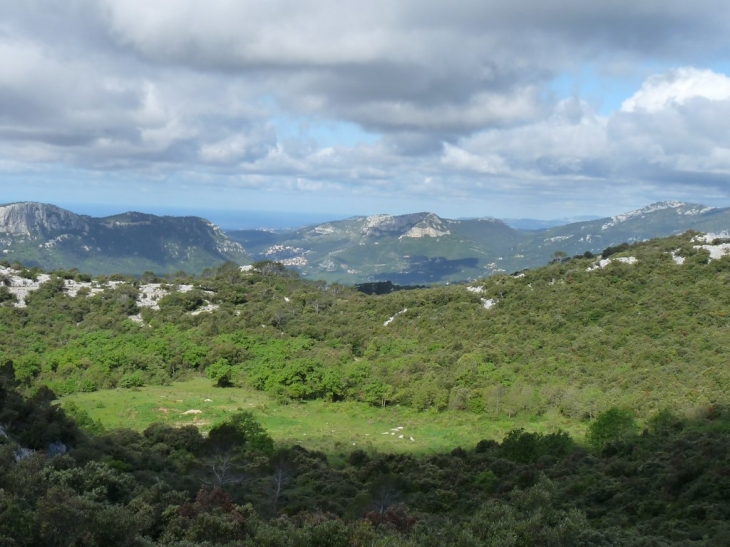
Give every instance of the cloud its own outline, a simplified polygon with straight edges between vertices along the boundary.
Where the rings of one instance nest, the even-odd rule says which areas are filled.
[[[649,77],[635,94],[626,100],[621,109],[606,117],[597,115],[588,104],[575,98],[561,101],[549,117],[531,124],[502,130],[494,129],[461,139],[457,146],[445,145],[441,160],[443,166],[473,173],[473,177],[489,175],[501,180],[512,179],[512,189],[536,193],[557,185],[567,194],[587,198],[596,192],[597,184],[605,192],[635,192],[643,190],[647,196],[669,191],[692,195],[728,192],[727,178],[730,173],[730,138],[725,121],[730,115],[730,78],[711,71],[685,67]]]
[[[698,186],[728,192],[723,177],[730,171],[728,134],[722,123],[730,112],[730,79],[718,71],[697,68],[729,55],[730,4],[714,0],[589,3],[584,1],[478,0],[375,0],[360,4],[320,0],[254,2],[250,0],[69,0],[62,6],[51,0],[3,4],[0,9],[0,164],[32,168],[39,162],[92,172],[124,171],[142,179],[161,180],[172,177],[229,187],[278,188],[293,192],[349,192],[392,197],[431,194],[437,199],[557,193],[562,189],[589,200],[598,190],[654,193],[663,182],[688,190]],[[648,66],[673,67],[657,69],[616,112],[601,115],[584,97],[558,97],[551,85],[561,74],[587,66],[606,73],[618,66],[640,72]],[[314,134],[282,135],[275,120],[284,117],[355,126],[376,136],[375,141],[342,145],[318,142]]]
[[[636,94],[625,101],[621,109],[612,116],[607,129],[617,158],[623,158],[621,169],[636,176],[658,180],[665,178],[676,180],[683,179],[686,184],[726,186],[726,180],[701,175],[730,175],[730,135],[724,122],[730,114],[730,78],[714,72],[686,67],[650,77]]]
[[[711,101],[722,101],[730,99],[730,78],[724,75],[716,73],[710,70],[701,70],[690,67],[684,67],[665,73],[651,76],[632,97],[623,102],[620,111],[625,112],[634,112],[641,111],[653,113],[658,112],[674,105],[679,106],[696,99],[705,99]]]

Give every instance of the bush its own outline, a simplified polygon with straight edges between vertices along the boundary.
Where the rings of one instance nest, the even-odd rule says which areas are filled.
[[[143,373],[140,371],[134,371],[136,372],[128,373],[124,374],[119,381],[119,387],[127,389],[137,387],[143,387],[145,383]]]
[[[610,443],[624,442],[634,436],[638,433],[638,427],[633,412],[627,409],[614,407],[601,414],[589,427],[586,436],[587,442],[596,449],[601,450]]]
[[[217,387],[229,387],[233,385],[232,378],[232,374],[233,370],[227,359],[221,358],[206,368],[206,377],[215,381]]]
[[[269,454],[273,452],[273,441],[251,412],[247,411],[238,411],[224,422],[215,426],[211,429],[205,442],[206,448],[210,451],[235,449],[250,450]]]

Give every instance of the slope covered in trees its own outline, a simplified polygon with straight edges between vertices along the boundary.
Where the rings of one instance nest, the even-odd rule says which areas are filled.
[[[131,278],[105,290],[68,295],[64,279],[81,275],[57,271],[18,308],[9,288],[0,289],[0,545],[404,545],[568,545],[725,545],[730,541],[729,414],[726,410],[730,257],[721,257],[722,242],[707,243],[688,235],[607,249],[602,257],[561,259],[541,269],[496,277],[472,284],[367,295],[346,287],[304,281],[274,263],[262,263],[249,272],[230,264],[197,277],[167,278],[171,291],[158,301],[159,309],[138,306],[143,281]],[[352,451],[336,459],[299,447],[277,446],[249,412],[234,412],[203,435],[194,427],[151,426],[146,431],[110,430],[71,405],[72,420],[53,401],[57,394],[106,389],[138,389],[202,374],[221,389],[245,383],[286,401],[302,399],[359,400],[382,406],[399,404],[432,411],[449,408],[490,416],[554,414],[588,422],[586,438],[572,439],[562,431],[544,434],[513,430],[500,443],[488,440],[428,458]],[[181,282],[195,286],[185,293],[173,290]]]
[[[15,308],[11,298],[0,307],[0,357],[24,386],[48,385],[58,393],[165,383],[194,374],[205,374],[220,386],[247,384],[281,399],[359,400],[382,406],[397,404],[423,409],[458,409],[488,416],[558,413],[576,419],[589,419],[611,406],[629,407],[646,417],[663,408],[670,399],[676,411],[688,412],[725,401],[730,373],[727,367],[730,257],[711,259],[707,246],[691,234],[610,249],[601,268],[600,257],[559,260],[548,266],[514,275],[495,276],[475,284],[436,287],[369,296],[343,286],[309,282],[271,263],[262,263],[258,270],[243,271],[231,264],[197,278],[178,278],[196,287],[186,293],[172,292],[158,301],[160,310],[137,306],[140,282],[134,279],[93,295],[67,296],[61,279],[53,278],[27,298],[28,307]],[[193,315],[207,299],[219,308]],[[138,323],[129,319],[139,313]]]

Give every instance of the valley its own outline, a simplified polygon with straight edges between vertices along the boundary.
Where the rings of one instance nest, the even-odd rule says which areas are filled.
[[[165,545],[288,545],[292,537],[301,545],[475,545],[722,545],[729,533],[727,462],[730,325],[730,241],[722,234],[688,233],[607,247],[598,253],[556,254],[550,264],[509,274],[500,272],[471,281],[369,295],[341,283],[313,280],[270,259],[243,266],[231,261],[198,274],[91,275],[75,269],[44,270],[4,261],[0,276],[0,537],[28,538],[30,545],[83,535],[98,544]],[[677,215],[674,207],[659,213]]]
[[[661,202],[614,217],[573,223],[533,231],[513,229],[501,220],[490,218],[463,220],[443,219],[431,213],[398,216],[382,215],[359,217],[292,230],[271,231],[255,230],[231,231],[227,235],[243,245],[255,260],[272,259],[296,268],[305,277],[349,284],[376,281],[391,281],[400,285],[463,282],[501,273],[510,273],[542,266],[554,259],[556,253],[572,256],[587,252],[599,254],[605,247],[679,234],[689,230],[727,234],[730,229],[730,209],[720,209],[679,202]]]

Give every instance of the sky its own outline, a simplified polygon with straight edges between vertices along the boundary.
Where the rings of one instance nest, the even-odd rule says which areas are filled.
[[[29,0],[0,3],[0,202],[39,201],[66,206],[76,211],[264,211],[336,218],[364,214],[430,211],[447,218],[482,216],[549,219],[589,215],[613,215],[667,199],[730,206],[730,5],[721,0],[615,0],[611,2],[584,0],[376,0],[361,2],[325,0]]]

